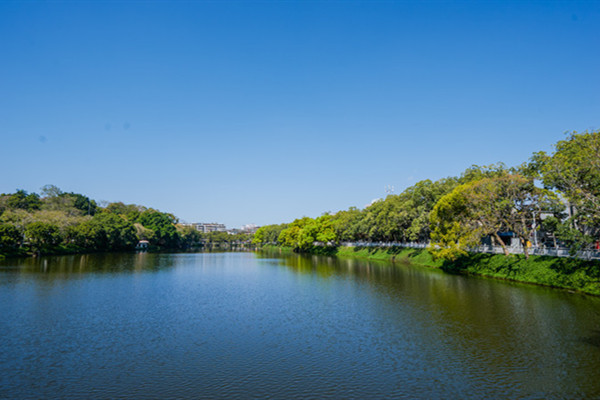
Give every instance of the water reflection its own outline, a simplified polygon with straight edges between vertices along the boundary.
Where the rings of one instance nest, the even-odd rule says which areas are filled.
[[[0,398],[352,398],[598,398],[600,394],[600,299],[543,288],[446,274],[441,271],[402,264],[312,256],[243,253],[193,254],[139,254],[102,254],[1,261],[0,266],[0,326],[5,338],[0,346]]]
[[[487,383],[495,387],[495,392],[511,398],[523,392],[542,397],[549,387],[558,387],[564,393],[599,393],[600,365],[600,298],[570,293],[552,289],[479,278],[451,275],[428,268],[395,263],[288,254],[278,256],[282,266],[298,274],[311,275],[325,280],[350,278],[364,283],[377,292],[377,305],[370,309],[377,313],[385,313],[384,318],[398,318],[398,325],[409,321],[424,328],[418,333],[428,348],[436,348],[436,342],[445,344],[450,359],[439,359],[441,363],[452,362],[452,354],[468,359],[468,363],[461,366],[461,373],[473,377],[475,381],[492,377],[496,381]],[[594,379],[579,373],[581,369],[593,371]],[[263,254],[258,257],[272,258],[274,254]]]
[[[19,258],[11,258],[0,261],[0,272],[27,273],[54,275],[60,275],[74,277],[78,274],[95,273],[109,273],[154,271],[166,268],[172,268],[176,262],[176,258],[163,254],[141,252],[139,253],[106,253],[59,256],[50,256]]]

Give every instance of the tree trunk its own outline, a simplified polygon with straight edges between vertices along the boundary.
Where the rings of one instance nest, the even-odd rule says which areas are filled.
[[[505,245],[504,242],[495,231],[493,234],[493,235],[496,240],[501,246],[503,250],[505,256],[508,256],[509,254],[508,250]]]
[[[520,238],[522,243],[523,249],[524,254],[526,259],[530,258],[529,257],[529,253],[527,244],[527,240],[524,238],[522,237]]]

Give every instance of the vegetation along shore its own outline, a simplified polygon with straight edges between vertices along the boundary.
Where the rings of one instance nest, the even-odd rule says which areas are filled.
[[[459,272],[575,290],[600,295],[600,261],[595,259],[600,255],[600,130],[581,133],[569,133],[565,139],[556,143],[552,153],[538,152],[520,166],[508,167],[501,163],[488,166],[472,166],[456,177],[448,177],[436,181],[426,180],[418,182],[397,195],[392,194],[362,209],[352,208],[334,213],[326,213],[316,218],[303,217],[292,222],[261,227],[252,239],[258,245],[286,246],[297,252],[353,256],[387,259],[405,259],[414,263],[440,268],[453,273]],[[399,247],[367,248],[342,246],[344,242],[419,243],[426,249],[403,249]],[[554,257],[531,255],[543,253],[565,251],[570,257]],[[476,252],[482,248],[499,251],[503,254],[484,254]]]
[[[259,246],[273,245],[307,253],[409,261],[455,273],[466,273],[575,290],[600,295],[600,130],[573,134],[555,144],[553,153],[538,152],[520,166],[508,167],[501,163],[488,166],[472,166],[456,177],[420,181],[398,194],[392,194],[362,209],[352,208],[314,218],[304,217],[287,223],[263,226],[254,234],[253,243]],[[134,250],[140,241],[148,243],[151,250],[167,251],[199,248],[208,244],[249,240],[249,235],[231,235],[221,232],[202,234],[191,227],[182,225],[174,215],[143,206],[116,202],[101,206],[83,194],[64,192],[52,185],[46,185],[39,194],[22,191],[0,195],[0,256],[14,256]],[[419,249],[389,246],[394,243],[414,243]],[[539,256],[552,253],[564,252],[571,257]],[[361,244],[384,243],[384,247],[368,247]]]
[[[93,200],[82,194],[74,193],[65,193],[55,186],[49,185],[42,188],[41,195],[18,190],[14,193],[0,194],[0,259],[4,256],[17,256],[83,253],[117,251],[134,251],[139,242],[143,240],[151,251],[165,251],[184,250],[249,240],[251,235],[245,234],[231,235],[225,232],[201,233],[192,227],[180,224],[178,218],[171,214],[140,205],[113,202],[101,207]]]

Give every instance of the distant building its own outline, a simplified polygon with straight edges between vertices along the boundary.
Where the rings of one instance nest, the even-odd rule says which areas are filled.
[[[185,223],[184,226],[190,226],[194,227],[197,231],[204,233],[215,232],[215,231],[220,232],[224,232],[227,230],[225,225],[224,224],[214,223]]]
[[[248,225],[243,225],[240,230],[241,232],[246,233],[255,233],[258,229],[259,228],[257,225],[253,224],[246,224]]]

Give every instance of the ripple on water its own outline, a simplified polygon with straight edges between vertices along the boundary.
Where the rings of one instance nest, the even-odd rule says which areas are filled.
[[[10,279],[0,280],[0,310],[3,341],[0,345],[0,398],[322,398],[591,398],[600,396],[600,347],[594,344],[600,330],[600,302],[534,288],[516,287],[502,283],[440,274],[426,269],[365,263],[298,258],[260,259],[251,254],[154,255],[144,261],[133,254],[87,259],[94,267],[73,272],[81,260],[55,258],[60,273],[42,272],[34,267],[20,271],[18,264],[2,270]]]

